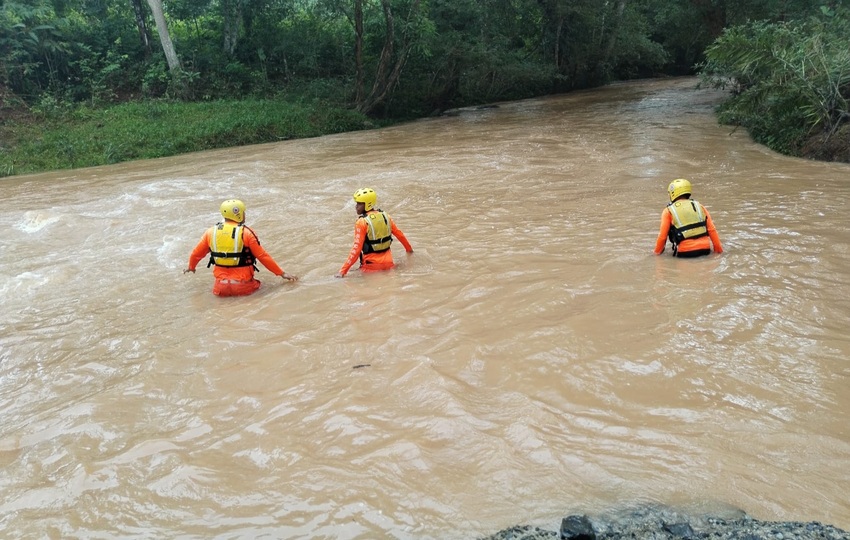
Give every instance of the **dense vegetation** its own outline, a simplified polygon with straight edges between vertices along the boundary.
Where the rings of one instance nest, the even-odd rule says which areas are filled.
[[[820,158],[850,161],[850,111],[847,106],[850,95],[850,17],[845,9],[822,6],[818,16],[779,22],[756,21],[727,29],[707,50],[701,76],[713,86],[732,89],[733,97],[721,107],[720,122],[746,127],[756,140],[780,152],[793,155],[807,154]]]
[[[837,131],[846,119],[848,17],[841,0],[167,0],[0,0],[0,176],[58,168],[91,165],[246,143],[316,135],[427,115],[460,106],[521,98],[600,85],[613,80],[668,74],[691,74],[700,66],[707,81],[735,89],[736,97],[724,112],[724,120],[749,127],[760,140],[791,152],[815,129]],[[771,127],[781,120],[784,127],[778,135]]]

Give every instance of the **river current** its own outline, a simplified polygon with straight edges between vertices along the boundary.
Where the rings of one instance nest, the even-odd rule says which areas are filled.
[[[736,507],[759,519],[819,521],[850,530],[850,217],[850,166],[783,157],[751,141],[745,132],[718,125],[712,110],[724,96],[688,78],[627,82],[589,91],[508,103],[376,130],[222,150],[112,166],[2,179],[1,197],[8,229],[0,238],[0,293],[3,309],[0,343],[0,536],[11,538],[246,538],[421,539],[476,538],[518,523],[557,529],[562,516],[647,502],[710,509]],[[196,274],[181,274],[192,249],[227,198],[240,198],[264,247],[298,283],[285,283],[261,268],[262,289],[248,298],[217,298],[211,294],[212,274],[202,262]],[[687,177],[715,221],[726,252],[688,261],[652,254],[669,181]],[[333,278],[350,250],[355,215],[352,192],[370,186],[416,249],[410,256],[395,242],[395,270]]]

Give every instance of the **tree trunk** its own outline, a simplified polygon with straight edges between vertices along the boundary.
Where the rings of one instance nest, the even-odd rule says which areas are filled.
[[[239,33],[241,29],[243,20],[242,0],[222,0],[221,4],[222,14],[224,25],[223,31],[224,37],[223,49],[225,53],[231,56],[233,55],[239,38]]]
[[[363,102],[364,96],[364,79],[362,53],[363,37],[363,11],[362,0],[355,0],[354,5],[355,48],[355,65],[356,69],[355,94],[355,102],[359,104]]]
[[[140,0],[130,0],[130,3],[133,10],[136,24],[140,37],[141,43],[145,51],[145,57],[150,56],[151,50],[151,36],[145,20],[143,7]]]
[[[621,23],[626,4],[626,0],[618,0],[616,8],[615,18],[612,22],[612,26],[609,32],[607,42],[604,49],[603,62],[608,62],[613,52],[616,41],[617,34]]]
[[[162,47],[169,67],[169,71],[174,75],[178,75],[182,70],[180,62],[171,40],[166,20],[163,13],[161,0],[147,0],[149,6],[153,14]]]
[[[562,43],[562,39],[565,33],[569,29],[565,27],[567,20],[567,14],[568,8],[562,1],[556,0],[538,0],[537,4],[540,8],[542,12],[541,29],[542,46],[547,50],[551,51],[553,55],[554,65],[558,73],[563,73],[566,66],[569,62],[569,58],[561,58],[564,54]]]
[[[392,12],[390,0],[381,0],[385,21],[386,34],[384,44],[376,71],[375,78],[370,94],[357,104],[358,111],[368,114],[372,112],[389,97],[398,81],[413,44],[413,36],[405,34],[401,51],[395,56],[395,34],[394,17]],[[420,0],[413,0],[408,17],[409,22],[419,11]]]
[[[560,49],[560,41],[564,22],[564,18],[562,15],[558,20],[555,34],[554,53],[555,67],[557,72],[560,73],[561,72]]]

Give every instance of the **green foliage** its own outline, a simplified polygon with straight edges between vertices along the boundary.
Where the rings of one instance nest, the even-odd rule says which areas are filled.
[[[81,108],[45,116],[45,122],[22,125],[15,129],[9,147],[0,149],[0,176],[49,170],[93,166],[219,148],[317,136],[325,134],[365,129],[375,125],[353,110],[316,102],[310,105],[279,100],[233,100],[196,103],[153,101],[142,103],[128,103],[104,109]]]
[[[417,41],[404,72],[406,83],[401,85],[388,105],[387,112],[390,116],[405,117],[420,116],[455,107],[528,97],[552,92],[557,75],[554,65],[546,63],[540,55],[539,30],[539,10],[530,2],[499,2],[487,3],[470,0],[431,0],[428,15],[417,21]],[[468,28],[478,28],[474,33]]]
[[[266,25],[256,29],[263,33],[255,36],[258,46],[261,39],[267,55],[265,62],[270,68],[270,77],[284,80],[313,78],[322,79],[342,76],[353,73],[353,29],[345,18],[335,15],[329,16],[307,10],[296,13],[274,26]]]
[[[732,90],[733,96],[721,109],[720,121],[746,127],[755,139],[780,152],[794,154],[808,135],[818,130],[824,130],[830,133],[850,117],[848,102],[850,95],[850,14],[846,11],[825,10],[819,17],[791,23],[776,23],[756,22],[728,29],[706,52],[706,62],[702,65],[701,76],[707,84]]]
[[[120,88],[124,67],[128,59],[128,55],[118,53],[112,50],[107,51],[105,56],[92,52],[86,47],[90,54],[72,62],[81,75],[81,84],[85,86],[84,94],[89,96],[92,105],[95,105],[112,101],[116,97],[115,89]]]
[[[33,103],[46,92],[59,99],[96,104],[134,95],[208,101],[242,96],[267,97],[295,81],[312,80],[355,80],[353,0],[170,0],[165,7],[171,35],[185,71],[173,77],[167,70],[146,2],[140,2],[153,49],[144,48],[128,0],[5,0],[0,15],[0,72],[7,86]],[[408,116],[448,106],[604,84],[610,80],[653,75],[664,69],[687,70],[712,38],[711,31],[719,15],[736,19],[750,14],[778,17],[800,13],[807,0],[741,0],[737,2],[685,2],[681,0],[418,0],[391,0],[395,31],[394,52],[408,51],[400,80],[388,98],[384,114]],[[364,0],[363,66],[369,89],[385,43],[386,18],[380,1]]]
[[[58,81],[60,67],[57,63],[59,55],[68,49],[61,39],[63,30],[68,27],[66,19],[57,17],[49,5],[30,5],[14,2],[4,2],[0,11],[0,64],[2,68],[3,82],[19,94],[36,94],[42,92]]]
[[[74,6],[69,2],[51,2],[44,0],[24,0],[20,2],[2,2],[0,9],[0,81],[18,95],[33,103],[47,92],[58,98],[79,101],[90,99],[98,101],[111,99],[115,92],[125,85],[127,75],[134,72],[128,68],[130,60],[135,58],[132,47],[127,47],[127,27],[116,23],[115,17],[128,11],[125,7],[119,12],[111,11],[101,4],[86,6]],[[84,7],[90,7],[90,13],[78,11]]]
[[[43,94],[32,108],[32,112],[39,118],[44,119],[49,117],[67,112],[72,109],[73,105],[69,101],[60,99],[52,94]]]
[[[548,93],[553,88],[553,79],[557,76],[554,67],[527,61],[522,55],[496,50],[481,55],[481,61],[475,65],[469,66],[459,81],[458,99],[461,104],[486,103],[496,101],[515,100]]]
[[[649,39],[662,45],[670,57],[668,72],[676,74],[692,74],[704,60],[703,51],[728,27],[746,24],[753,21],[776,22],[802,19],[816,13],[813,0],[740,0],[720,2],[716,1],[700,1],[643,0],[638,7],[644,14],[649,24]]]
[[[293,79],[279,92],[281,97],[290,101],[309,104],[324,102],[342,108],[350,104],[353,86],[350,79],[339,78],[335,79],[325,79],[306,78],[302,79]]]
[[[515,99],[603,84],[614,80],[668,73],[691,73],[698,61],[708,82],[733,85],[737,97],[722,110],[724,120],[749,127],[756,137],[779,149],[793,148],[810,129],[834,130],[847,118],[848,24],[839,0],[389,0],[395,30],[390,65],[400,71],[380,70],[388,23],[381,0],[363,0],[362,83],[367,95],[378,81],[369,110],[375,115],[395,119],[417,117],[450,108]],[[136,99],[153,100],[148,109],[153,118],[165,99],[187,102],[204,102],[210,106],[247,99],[248,103],[290,101],[295,109],[317,110],[319,102],[338,116],[308,115],[324,131],[352,123],[346,110],[355,104],[358,73],[355,58],[354,0],[170,0],[164,4],[170,33],[183,71],[170,73],[146,1],[140,1],[142,22],[151,40],[146,46],[129,0],[0,0],[0,88],[7,102],[25,100],[40,122],[62,122],[65,132],[90,124],[104,105]],[[231,142],[253,141],[295,136],[275,123],[260,127],[255,121],[227,124],[219,111],[206,128],[179,116],[160,116],[162,123],[179,126],[176,132],[150,131],[122,105],[117,123],[147,135],[153,142],[125,141],[121,133],[37,136],[27,150],[36,162],[73,166],[168,154],[183,148],[199,149]],[[2,167],[20,170],[22,160],[10,161],[8,144]],[[702,54],[711,45],[708,59]]]
[[[665,66],[669,64],[671,58],[670,53],[662,44],[650,38],[650,23],[644,11],[637,5],[629,4],[620,23],[614,31],[614,46],[609,57],[604,60],[611,66],[609,80],[619,80],[632,78],[653,76],[663,72]]]
[[[143,76],[141,89],[144,96],[151,98],[165,95],[169,84],[170,77],[164,56],[158,56],[156,60],[148,64],[147,69]]]

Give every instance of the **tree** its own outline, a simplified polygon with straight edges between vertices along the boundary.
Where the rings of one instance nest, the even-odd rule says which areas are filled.
[[[805,138],[819,130],[831,137],[850,117],[850,11],[831,10],[825,5],[820,16],[784,23],[759,21],[728,28],[706,51],[706,61],[702,67],[701,75],[706,82],[721,88],[731,87],[735,95],[723,105],[720,116],[721,122],[745,126],[755,139],[780,152],[794,154]]]
[[[232,56],[234,53],[238,40],[243,21],[243,4],[242,0],[220,0],[223,22],[223,49],[226,54]]]
[[[608,62],[612,55],[616,41],[619,28],[622,20],[626,5],[626,0],[617,0],[614,16],[614,19],[608,32],[608,36],[604,47],[603,62]]]
[[[0,3],[0,20],[0,74],[4,83],[17,92],[39,94],[46,91],[60,92],[63,81],[67,80],[69,60],[75,52],[68,38],[73,34],[72,21],[65,17],[58,16],[49,2],[35,2],[31,4],[9,2],[5,4]]]
[[[363,96],[356,103],[357,110],[366,114],[372,113],[389,98],[399,80],[402,71],[416,40],[420,13],[420,0],[411,0],[400,38],[396,34],[396,23],[391,0],[380,0],[384,23],[384,38],[371,89],[368,96],[361,90],[364,78],[362,60],[363,40],[362,27],[362,0],[354,0],[355,15],[354,26],[361,31],[355,35],[355,55],[362,55],[356,59],[357,84],[361,85],[357,90],[358,95]],[[396,39],[400,40],[400,47],[396,51]]]
[[[363,9],[362,0],[354,0],[354,20],[355,42],[354,46],[355,64],[355,103],[362,103],[364,100],[363,45]]]
[[[133,11],[136,25],[139,33],[140,41],[145,52],[146,57],[150,56],[151,50],[151,38],[149,29],[148,29],[141,0],[129,0]]]
[[[178,56],[172,42],[167,24],[162,7],[162,0],[147,0],[148,4],[151,9],[156,25],[162,47],[165,55],[169,70],[174,77],[179,77],[182,71],[182,67]]]

